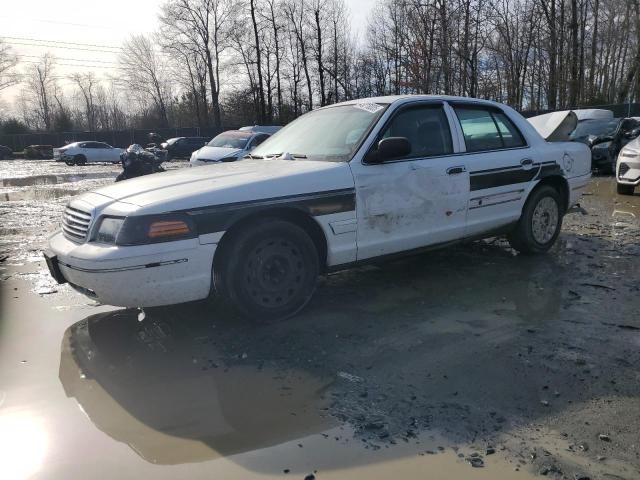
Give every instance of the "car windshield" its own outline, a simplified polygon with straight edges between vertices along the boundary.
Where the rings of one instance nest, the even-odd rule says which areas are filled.
[[[240,132],[226,132],[217,136],[207,144],[212,147],[226,148],[244,149],[248,142],[251,137],[251,134]]]
[[[388,106],[372,103],[363,104],[345,105],[318,110],[306,114],[284,128],[253,151],[251,155],[267,157],[288,153],[294,158],[305,158],[310,160],[331,161],[341,162],[350,160],[368,132]]]
[[[580,122],[574,131],[571,135],[571,139],[586,137],[590,135],[598,137],[603,136],[613,135],[618,127],[619,119],[614,119],[612,120],[587,120]]]

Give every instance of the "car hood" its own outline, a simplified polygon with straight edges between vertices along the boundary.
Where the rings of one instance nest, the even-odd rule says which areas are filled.
[[[630,151],[640,152],[640,137],[637,137],[637,138],[631,141],[625,145],[624,149]]]
[[[195,158],[200,161],[217,161],[229,156],[238,155],[245,151],[244,150],[231,148],[215,147],[206,146],[198,150],[195,154]]]
[[[533,126],[544,139],[549,142],[560,142],[569,141],[571,132],[574,131],[578,123],[578,118],[575,112],[571,111],[561,111],[541,115],[534,117],[528,119],[529,123]]]
[[[269,159],[270,160],[247,160],[240,162],[215,164],[194,168],[185,168],[170,172],[159,173],[121,182],[97,190],[78,198],[101,208],[104,204],[96,205],[95,198],[106,198],[119,202],[137,206],[136,213],[148,214],[266,199],[350,188],[354,188],[354,180],[348,164],[331,162]]]

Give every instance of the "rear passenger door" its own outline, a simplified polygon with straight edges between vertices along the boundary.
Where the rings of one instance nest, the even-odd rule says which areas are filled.
[[[529,148],[524,137],[514,124],[503,111],[496,107],[475,104],[453,103],[453,107],[461,129],[466,149],[466,161],[470,175],[470,191],[465,236],[471,236],[504,226],[518,220],[531,183],[539,173],[541,167],[533,149]]]
[[[97,161],[96,156],[96,150],[94,146],[94,142],[85,142],[79,145],[82,151],[82,153],[85,157],[88,163],[89,162],[93,162]]]

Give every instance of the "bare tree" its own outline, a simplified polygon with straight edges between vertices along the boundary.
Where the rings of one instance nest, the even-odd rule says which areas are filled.
[[[222,56],[226,49],[230,46],[231,36],[235,27],[234,20],[238,10],[237,0],[171,0],[164,4],[160,18],[161,23],[165,31],[175,38],[182,37],[183,43],[189,43],[205,62],[208,74],[214,125],[219,130],[222,126],[220,102],[221,78],[220,72]]]
[[[55,76],[55,59],[51,54],[47,53],[40,58],[39,62],[26,69],[24,73],[24,87],[21,93],[21,105],[24,110],[23,117],[28,124],[35,125],[36,128],[42,128],[46,130],[51,130],[53,118],[54,102],[54,95],[57,88]],[[32,117],[25,111],[29,109],[32,113]]]
[[[151,38],[143,35],[132,35],[123,45],[119,59],[121,71],[119,78],[119,83],[131,92],[137,99],[150,100],[158,113],[162,126],[169,126],[168,110],[167,105],[171,97],[169,84],[167,80],[165,62],[154,47],[154,43]]]
[[[10,46],[0,38],[0,91],[18,83],[19,77],[15,69],[15,68],[18,63],[18,57],[13,52]]]
[[[97,128],[96,121],[96,111],[95,96],[98,85],[98,82],[93,73],[74,73],[69,78],[77,87],[81,95],[84,102],[84,114],[87,128],[89,131],[93,131]]]

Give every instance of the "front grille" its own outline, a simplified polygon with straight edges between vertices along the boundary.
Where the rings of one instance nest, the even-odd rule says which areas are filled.
[[[619,177],[622,178],[630,169],[629,165],[625,163],[621,163],[619,167]]]
[[[63,232],[66,238],[76,242],[82,242],[86,240],[92,218],[92,214],[73,207],[67,206],[63,214],[62,227]]]

